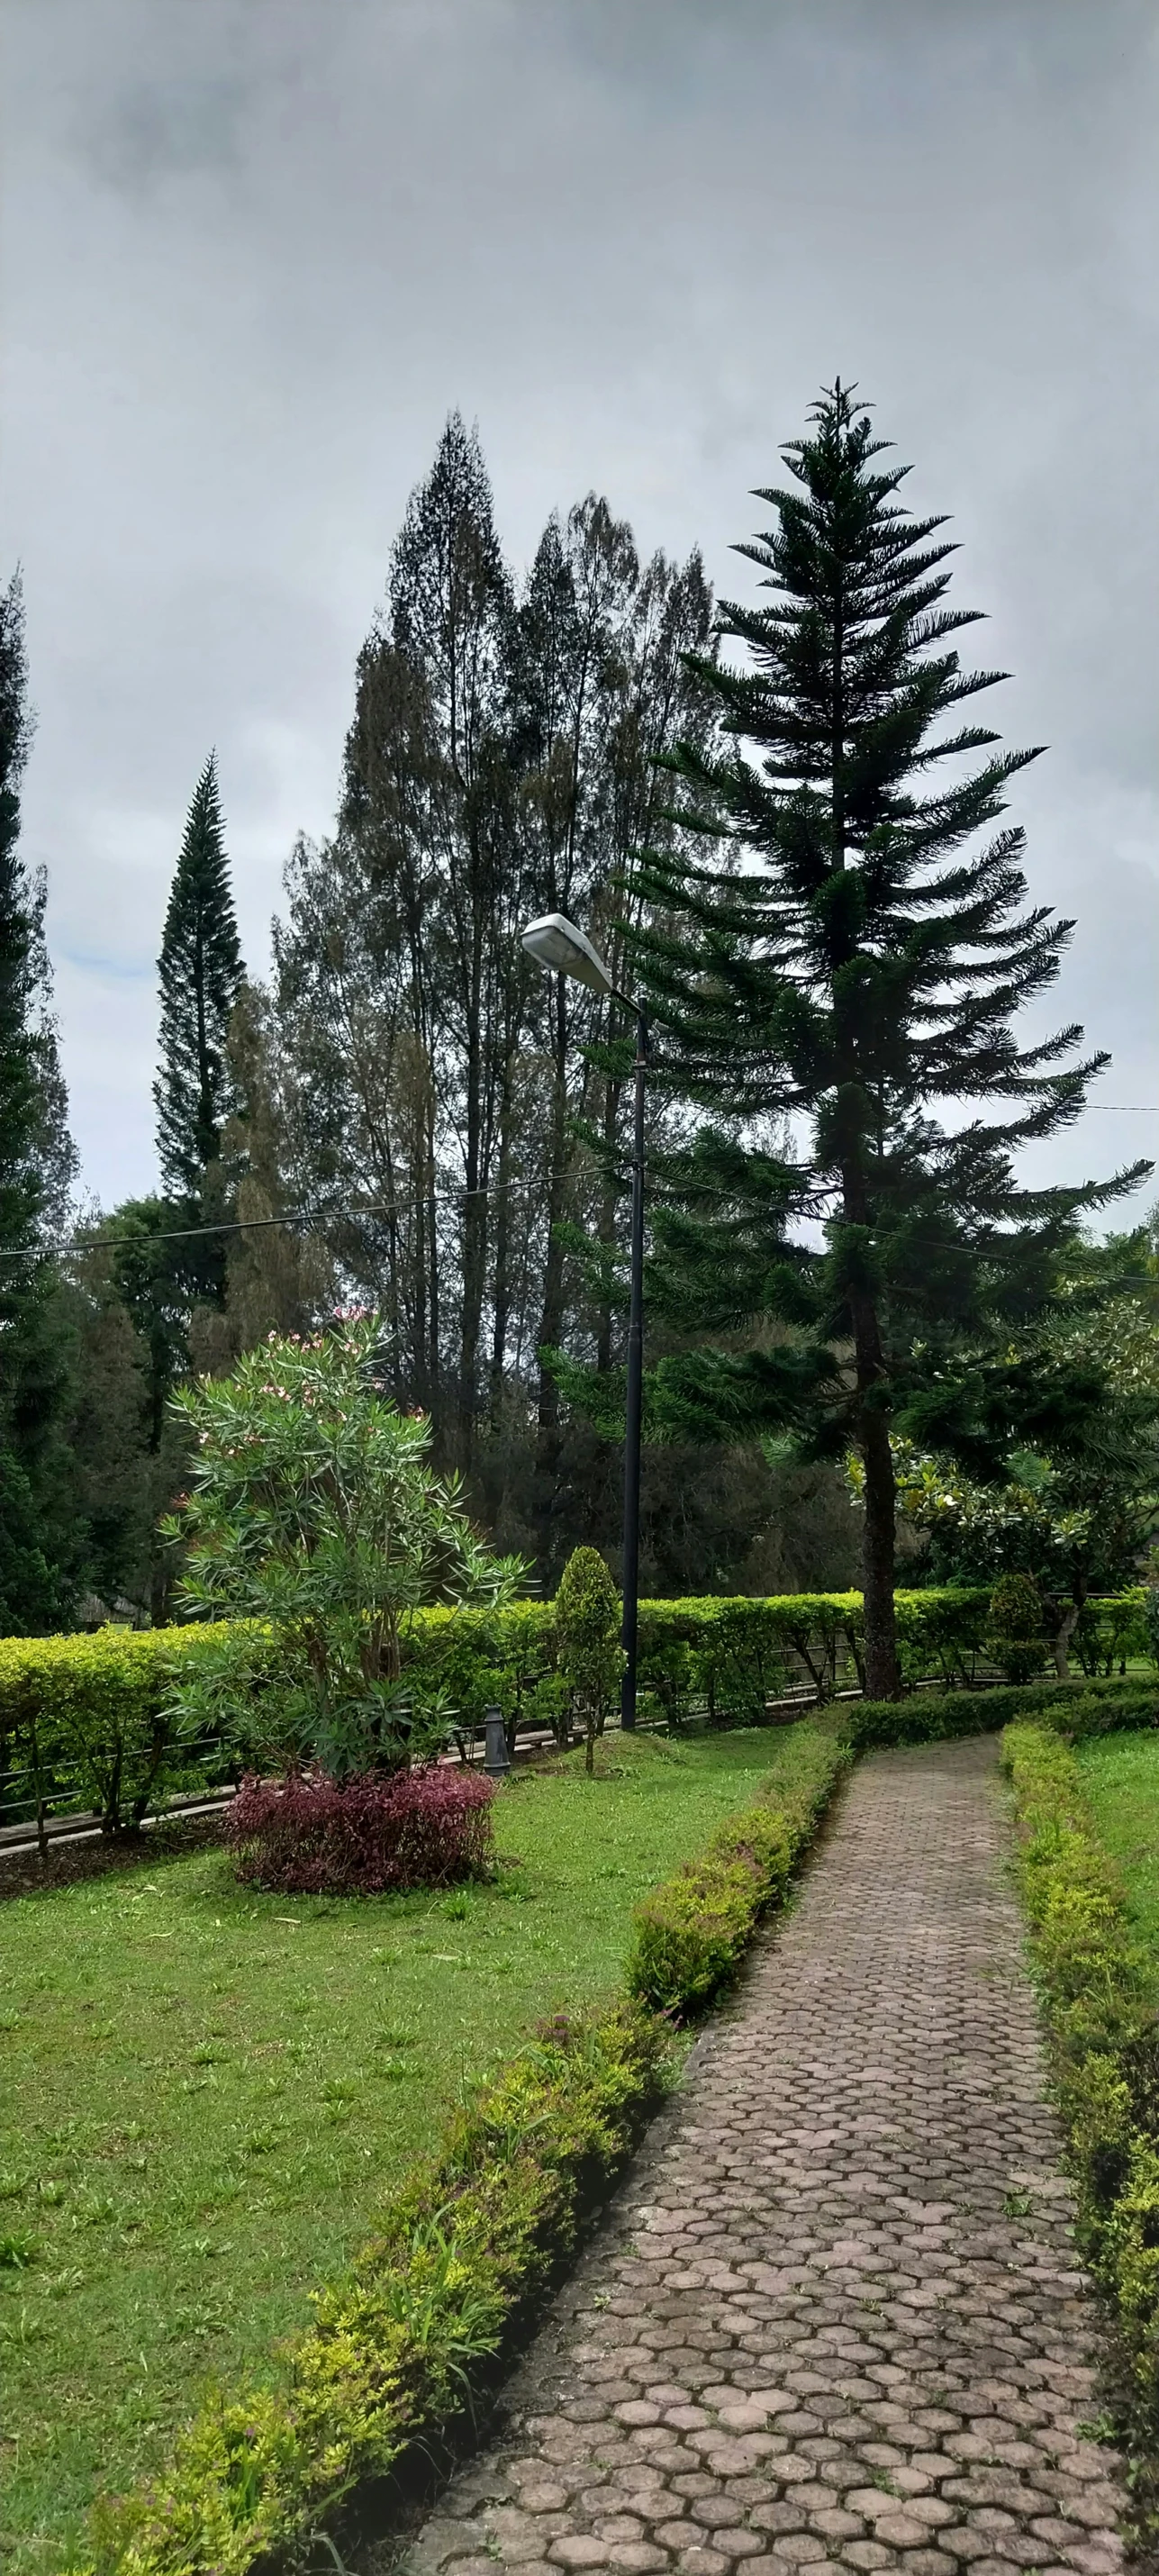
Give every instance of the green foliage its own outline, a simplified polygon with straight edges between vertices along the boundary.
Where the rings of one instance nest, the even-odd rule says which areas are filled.
[[[722,728],[706,749],[683,744],[672,759],[679,819],[701,849],[649,851],[632,885],[647,910],[630,940],[655,1027],[656,1083],[699,1105],[702,1123],[680,1151],[656,1154],[649,1312],[677,1341],[651,1372],[650,1417],[657,1438],[750,1441],[764,1430],[789,1437],[802,1457],[860,1455],[865,1473],[866,1652],[876,1693],[894,1694],[892,1426],[932,1449],[977,1458],[1000,1423],[1004,1451],[1059,1410],[1040,1366],[1008,1364],[1009,1327],[1050,1302],[1055,1257],[1100,1189],[1026,1190],[1016,1176],[1021,1142],[1057,1132],[1073,1118],[1098,1060],[1073,1063],[1074,1029],[1020,1050],[1013,1015],[1054,983],[1070,926],[1029,905],[1019,830],[999,823],[1009,782],[1036,753],[1002,751],[992,730],[961,716],[1001,675],[962,667],[954,639],[976,615],[947,604],[951,545],[940,518],[909,519],[898,497],[906,469],[882,464],[883,444],[847,386],[820,399],[806,435],[784,450],[786,480],[760,492],[771,524],[742,549],[762,573],[762,605],[724,604],[723,634],[741,650],[696,666]],[[824,1211],[823,1245],[804,1223]],[[985,1119],[955,1107],[984,1099]]]
[[[609,1570],[596,1549],[581,1546],[573,1552],[562,1574],[550,1617],[558,1667],[573,1712],[586,1738],[590,1771],[593,1745],[615,1707],[624,1660],[619,1643],[620,1603]]]
[[[1144,1598],[1143,1621],[1147,1650],[1155,1662],[1159,1666],[1159,1585],[1152,1583],[1147,1587]]]
[[[432,2154],[465,2084],[490,2075],[561,2002],[585,2015],[621,1987],[633,1907],[787,1762],[796,1729],[666,1743],[646,1736],[597,1748],[598,1783],[585,1779],[581,1753],[522,1773],[497,1799],[500,1876],[445,1898],[267,1898],[236,1883],[228,1855],[214,1846],[178,1855],[153,1834],[115,1869],[5,1905],[0,1953],[0,2226],[38,2237],[41,2257],[28,2273],[0,2273],[5,2433],[0,2515],[16,2576],[39,2576],[68,2563],[94,2492],[125,2490],[164,2473],[178,2432],[202,2400],[207,2371],[229,2392],[279,2377],[278,2352],[311,2318],[310,2292],[340,2276],[415,2159]],[[3,2334],[26,2307],[31,2340],[17,2349]]]
[[[138,1632],[108,1626],[90,1635],[0,1639],[0,1773],[15,1774],[6,1791],[14,1813],[35,1801],[48,1809],[92,1808],[109,1834],[127,1831],[179,1789],[229,1775],[221,1743],[203,1743],[199,1718],[185,1710],[180,1682],[190,1666],[211,1658],[223,1642],[220,1630],[191,1626]],[[261,1642],[250,1643],[255,1677],[261,1669]]]
[[[19,786],[31,738],[22,592],[18,574],[0,594],[0,1256],[0,1632],[38,1633],[67,1622],[83,1573],[83,1531],[78,1528],[66,1432],[71,1360],[69,1317],[56,1269],[41,1254],[45,1238],[63,1218],[76,1161],[67,1133],[67,1103],[58,1059],[49,963],[44,938],[45,880],[30,873],[21,856]]]
[[[1066,1736],[1098,1734],[1112,1729],[1159,1725],[1159,1694],[1153,1681],[1132,1678],[1090,1682],[1049,1680],[977,1690],[923,1691],[898,1702],[855,1701],[843,1704],[832,1720],[842,1738],[859,1753],[873,1749],[946,1741],[999,1730],[1025,1716]]]
[[[516,1560],[497,1561],[469,1527],[457,1479],[438,1475],[429,1464],[430,1424],[384,1401],[376,1375],[377,1317],[358,1314],[307,1340],[274,1336],[239,1361],[231,1377],[180,1389],[174,1400],[195,1440],[190,1496],[170,1531],[188,1542],[182,1597],[195,1609],[230,1613],[240,1624],[235,1652],[229,1634],[182,1688],[182,1711],[204,1728],[229,1725],[231,1712],[248,1695],[253,1644],[247,1621],[274,1632],[281,1683],[266,1702],[269,1753],[286,1765],[308,1758],[336,1777],[396,1765],[421,1741],[399,1691],[401,1634],[422,1604],[504,1600],[522,1572]]]
[[[380,2230],[346,2276],[317,2300],[315,2325],[290,2348],[283,2387],[211,2401],[179,2445],[172,2476],[160,2488],[105,2512],[95,2559],[103,2576],[244,2576],[265,2553],[298,2547],[358,2478],[382,2476],[417,2438],[461,2416],[469,2406],[472,2374],[505,2344],[524,2308],[572,2242],[586,2202],[627,2155],[661,2089],[665,2034],[646,2014],[623,2007],[585,2022],[558,2017],[454,2118],[438,2156],[416,2172],[384,2214]]]
[[[769,1803],[753,1805],[723,1828],[700,1858],[688,1865],[636,1908],[636,1941],[628,1965],[628,1989],[653,2009],[683,2017],[702,2008],[736,1970],[758,1917],[783,1897],[793,1870],[852,1757],[847,1746],[804,1726],[795,1732],[789,1764],[769,1787]]]
[[[1019,1874],[1050,2026],[1059,2102],[1068,2128],[1080,2192],[1080,2242],[1115,2309],[1131,2363],[1130,2427],[1145,2454],[1153,2456],[1159,2423],[1159,2031],[1153,1999],[1154,1975],[1130,1927],[1122,1882],[1093,1825],[1074,1755],[1058,1736],[1035,1724],[1010,1726],[1003,1739],[1002,1761],[1012,1785],[1020,1831]]]
[[[167,911],[158,970],[161,990],[160,1071],[155,1086],[158,1154],[163,1175],[174,1195],[197,1205],[207,1167],[219,1160],[223,1125],[233,1103],[226,1054],[227,1028],[244,972],[224,847],[215,755],[211,753],[194,791]]]
[[[263,1621],[223,1621],[137,1632],[107,1626],[93,1635],[0,1641],[0,1767],[25,1774],[22,1814],[33,1805],[33,1777],[41,1778],[49,1811],[92,1805],[119,1831],[180,1788],[285,1754],[301,1739],[287,1726],[286,1703],[296,1686],[280,1637]],[[845,1672],[856,1675],[860,1633],[859,1594],[641,1603],[640,1670],[645,1711],[677,1733],[696,1723],[718,1729],[762,1724],[767,1700],[785,1681],[787,1654],[799,1653],[823,1701]],[[553,1604],[507,1600],[486,1606],[417,1608],[400,1626],[399,1727],[413,1711],[420,1731],[436,1741],[450,1722],[477,1727],[488,1704],[502,1708],[513,1736],[518,1724],[550,1726],[564,1744],[570,1734],[570,1693],[558,1665]],[[988,1624],[987,1594],[934,1590],[896,1596],[903,1657],[914,1680],[933,1676],[966,1687],[913,1693],[899,1703],[841,1702],[840,1733],[860,1745],[926,1740],[1001,1725],[1027,1701],[1027,1691],[969,1690]],[[1143,1588],[1088,1607],[1078,1639],[1091,1679],[1129,1653],[1147,1652]],[[1129,1677],[1112,1689],[1044,1682],[1029,1693],[1035,1703],[1133,1711],[1116,1723],[1149,1724],[1155,1685]]]
[[[1044,1658],[1043,1607],[1038,1588],[1030,1575],[1014,1573],[1001,1577],[991,1593],[989,1607],[988,1642],[1000,1668],[1012,1682],[1025,1682],[1041,1670]]]

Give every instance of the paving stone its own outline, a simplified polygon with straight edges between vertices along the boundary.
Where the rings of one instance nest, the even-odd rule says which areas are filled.
[[[1073,2191],[1064,2177],[1017,1915],[1004,1875],[1006,1836],[991,1743],[979,1741],[878,1756],[860,1766],[790,1917],[759,1939],[747,1977],[693,2053],[685,2080],[507,2388],[504,2433],[456,2479],[405,2555],[398,2576],[490,2576],[498,2564],[534,2576],[599,2567],[652,2576],[779,2576],[831,2563],[864,2576],[895,2567],[910,2576],[1121,2576],[1122,2462],[1078,2430],[1098,2408],[1098,2315],[1073,2253]]]

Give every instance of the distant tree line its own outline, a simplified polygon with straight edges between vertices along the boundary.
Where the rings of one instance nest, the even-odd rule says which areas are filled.
[[[266,983],[244,974],[214,757],[196,782],[161,942],[156,1193],[69,1220],[74,1175],[43,936],[44,892],[19,862],[17,789],[30,727],[18,583],[0,623],[0,1401],[0,1622],[48,1627],[116,1605],[163,1618],[174,1569],[156,1524],[186,1473],[176,1385],[191,1372],[221,1373],[268,1332],[305,1330],[336,1301],[372,1305],[383,1319],[377,1370],[401,1406],[431,1415],[437,1463],[463,1471],[477,1516],[500,1547],[530,1554],[547,1589],[576,1543],[618,1558],[629,1037],[615,1006],[534,967],[518,937],[527,918],[556,909],[575,917],[652,1009],[648,1401],[642,1573],[657,1591],[835,1587],[866,1577],[876,1686],[897,1687],[891,1607],[895,1549],[946,1572],[959,1544],[976,1574],[985,1503],[931,1517],[911,1501],[946,1466],[970,1494],[1116,1492],[1121,1541],[1083,1562],[1129,1569],[1151,1526],[1157,1371],[1127,1383],[1121,1352],[1155,1340],[1154,1240],[1144,1232],[1094,1250],[1081,1219],[1140,1176],[1052,1193],[1018,1186],[1015,1153],[1076,1116],[1094,1063],[1074,1059],[1078,1031],[1020,1052],[1011,1018],[1053,979],[1070,926],[1027,904],[1019,833],[1000,820],[1005,784],[1026,761],[959,710],[1001,675],[960,667],[940,520],[910,520],[862,409],[837,386],[762,500],[773,524],[752,546],[771,604],[716,609],[699,556],[641,559],[629,527],[594,493],[548,523],[522,582],[505,563],[479,440],[453,415],[393,546],[384,603],[359,656],[332,837],[293,848]],[[1116,1312],[1104,1365],[1098,1315]]]

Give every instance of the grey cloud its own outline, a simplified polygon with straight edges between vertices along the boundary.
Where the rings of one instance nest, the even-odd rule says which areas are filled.
[[[1013,672],[998,717],[1008,738],[1052,746],[1017,790],[1034,892],[1080,917],[1056,1006],[1117,1052],[1109,1097],[1159,1101],[1159,1045],[1148,981],[1159,935],[1153,711],[1156,520],[1153,494],[1156,21],[1136,0],[717,0],[117,0],[9,0],[5,330],[8,352],[1,560],[24,557],[38,738],[26,785],[29,854],[49,864],[66,1058],[87,1173],[106,1194],[149,1180],[154,953],[186,801],[210,740],[217,744],[247,951],[260,966],[281,863],[297,826],[328,827],[358,646],[381,594],[391,536],[452,404],[479,420],[508,549],[525,562],[548,510],[597,485],[651,547],[703,544],[712,578],[731,591],[750,579],[728,548],[760,521],[749,487],[770,480],[820,381],[855,375],[913,472],[913,504],[954,514],[961,596],[990,613],[978,650]],[[1117,1158],[1116,1115],[1095,1113],[1055,1151],[1068,1170]]]

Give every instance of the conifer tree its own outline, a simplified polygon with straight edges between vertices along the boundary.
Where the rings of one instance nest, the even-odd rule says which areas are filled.
[[[1050,1413],[1050,1391],[1003,1357],[994,1327],[1040,1309],[1078,1214],[1135,1183],[1143,1166],[1107,1185],[1033,1190],[1017,1183],[1015,1153],[1073,1122],[1102,1056],[1074,1062],[1079,1028],[1020,1050],[1012,1015],[1053,983],[1072,924],[1027,901],[1020,829],[998,824],[1008,783],[1038,752],[997,750],[997,735],[957,712],[1005,674],[964,669],[951,640],[977,613],[949,607],[945,519],[911,517],[897,498],[906,468],[883,468],[867,414],[840,383],[815,406],[807,436],[783,451],[791,482],[759,492],[774,525],[740,551],[760,568],[770,604],[722,609],[726,659],[695,665],[723,720],[723,747],[676,752],[683,823],[701,833],[702,861],[650,853],[638,886],[652,910],[632,943],[657,1030],[658,1076],[708,1113],[684,1149],[660,1165],[650,1312],[677,1344],[652,1373],[652,1424],[676,1437],[788,1436],[801,1456],[856,1454],[862,1465],[867,1689],[880,1697],[900,1689],[893,1611],[895,1496],[891,1427],[987,1467]]]
[[[162,1009],[159,1040],[160,1072],[154,1086],[158,1153],[164,1180],[176,1199],[201,1204],[207,1170],[219,1161],[222,1129],[234,1105],[226,1049],[228,1023],[242,980],[243,968],[224,844],[215,755],[211,753],[194,791],[168,905],[159,964]]]
[[[44,1257],[46,1232],[61,1219],[74,1166],[50,1005],[51,983],[43,934],[44,880],[30,876],[21,856],[19,786],[31,736],[21,583],[17,574],[0,597],[0,1631],[31,1632],[61,1623],[80,1560],[80,1535],[70,1508],[69,1459],[63,1421],[69,1392],[70,1332],[56,1268]]]

